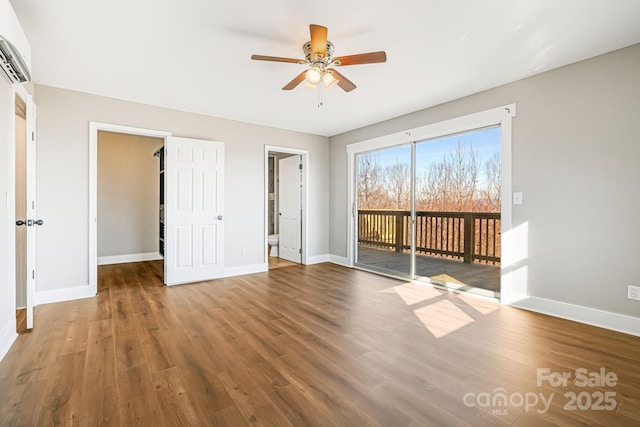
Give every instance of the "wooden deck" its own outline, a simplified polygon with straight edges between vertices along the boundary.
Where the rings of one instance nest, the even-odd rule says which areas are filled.
[[[423,277],[428,277],[435,281],[439,281],[456,286],[468,286],[487,290],[495,293],[500,291],[500,267],[480,264],[471,264],[437,257],[418,255],[416,259],[416,274]],[[398,252],[359,245],[358,250],[358,263],[380,269],[400,272],[408,274],[410,267],[410,253]]]

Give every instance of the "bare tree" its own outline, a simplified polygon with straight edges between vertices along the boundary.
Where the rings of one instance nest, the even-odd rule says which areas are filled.
[[[487,210],[494,212],[499,212],[501,208],[501,164],[500,153],[496,153],[484,164],[485,180],[484,199],[488,205]]]
[[[358,155],[358,172],[358,206],[365,208],[378,208],[381,203],[384,204],[383,200],[382,181],[382,169],[376,158],[370,153],[367,153]]]
[[[390,208],[395,209],[410,209],[410,193],[411,189],[410,176],[410,167],[406,162],[402,162],[397,159],[394,163],[385,167],[384,171],[385,181],[385,190],[389,198]]]
[[[416,177],[416,210],[439,211],[500,212],[500,154],[497,153],[482,165],[478,153],[471,144],[464,144],[459,140],[451,151],[444,155],[442,161],[428,164]],[[365,209],[409,209],[411,189],[410,166],[407,162],[401,162],[397,157],[395,162],[384,166],[379,163],[375,153],[358,154],[358,189],[359,207]]]
[[[449,155],[449,160],[451,167],[451,197],[454,209],[460,211],[467,211],[472,209],[474,200],[476,196],[476,190],[479,171],[478,156],[472,145],[465,147],[459,140],[455,148]]]

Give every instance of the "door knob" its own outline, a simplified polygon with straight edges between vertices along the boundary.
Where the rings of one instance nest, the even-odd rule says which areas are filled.
[[[26,225],[26,222],[23,220],[17,220],[16,222],[16,226],[21,226]]]
[[[43,225],[43,220],[39,219],[41,220],[38,220],[34,221],[34,224],[37,225]]]
[[[223,216],[222,215],[218,215],[217,219],[220,220],[224,219],[223,218]]]

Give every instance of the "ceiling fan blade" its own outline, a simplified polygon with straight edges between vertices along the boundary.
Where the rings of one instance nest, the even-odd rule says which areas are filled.
[[[356,85],[345,77],[335,69],[330,69],[330,70],[334,76],[338,81],[337,85],[346,92],[350,92],[352,90],[356,88]]]
[[[290,63],[303,64],[306,62],[305,61],[297,59],[270,56],[258,55],[252,55],[251,58],[253,60],[271,61],[276,62],[283,62]]]
[[[282,88],[284,90],[291,90],[298,86],[305,78],[305,75],[306,71],[303,71],[295,77],[295,78]]]
[[[386,62],[386,53],[383,51],[374,52],[366,53],[362,54],[350,55],[334,58],[335,65],[345,66],[348,65],[355,65],[373,63],[379,63]]]
[[[312,24],[311,23],[310,29],[312,53],[320,55],[322,57],[326,56],[327,43],[327,39],[328,29],[323,26]]]

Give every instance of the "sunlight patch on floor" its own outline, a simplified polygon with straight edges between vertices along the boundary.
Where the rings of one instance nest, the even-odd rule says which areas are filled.
[[[443,281],[447,283],[452,284],[466,285],[466,284],[451,276],[443,273],[444,274],[434,275],[436,276],[431,276],[431,279],[435,279]]]
[[[433,335],[437,338],[442,337],[474,322],[474,319],[472,318],[450,301],[443,300],[424,307],[419,308],[413,311],[418,318]]]
[[[492,301],[487,301],[476,297],[464,295],[460,294],[460,299],[467,305],[484,315],[487,315],[499,309],[499,303]]]
[[[405,284],[386,289],[380,292],[389,293],[395,293],[399,295],[405,303],[409,306],[420,303],[427,300],[441,296],[443,292],[431,287],[412,283],[405,283]]]

